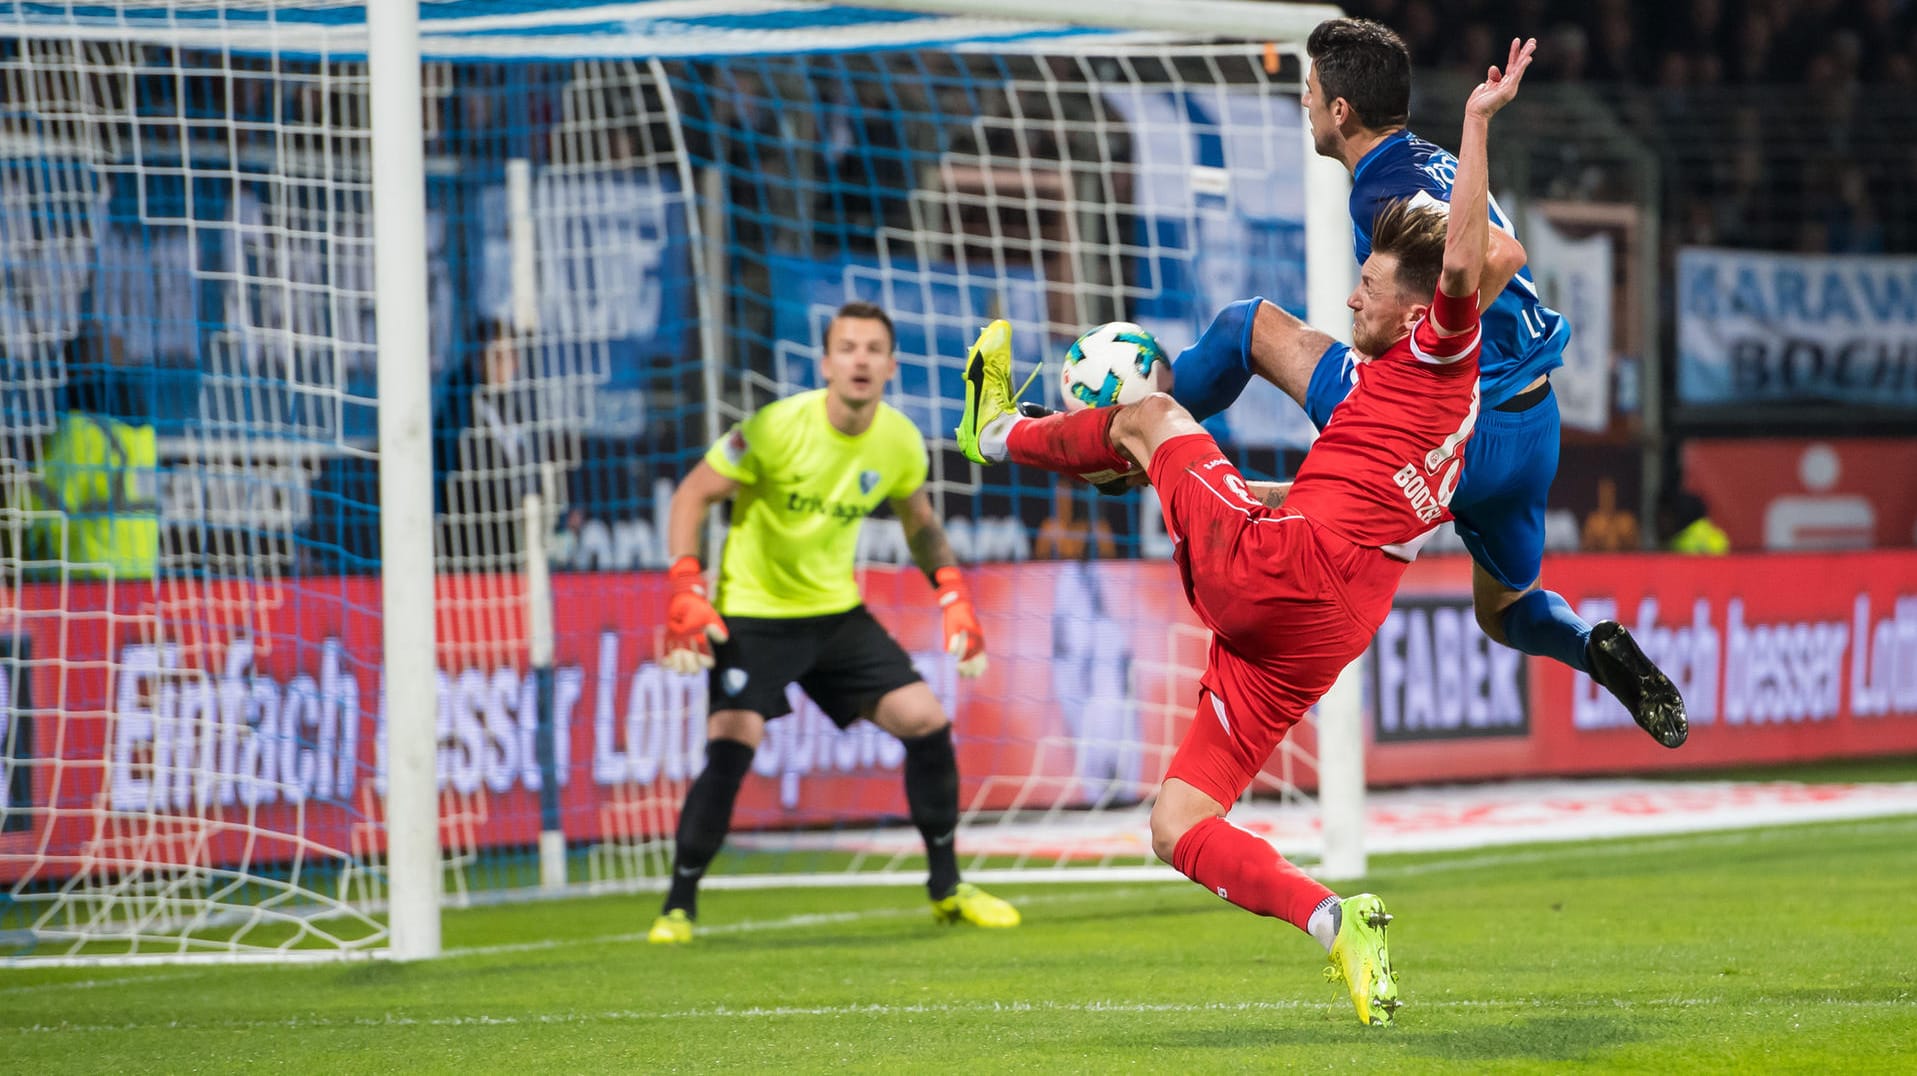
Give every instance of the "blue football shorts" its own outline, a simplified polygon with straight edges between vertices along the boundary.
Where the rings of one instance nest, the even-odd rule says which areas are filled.
[[[1451,503],[1456,529],[1472,558],[1494,578],[1511,590],[1524,590],[1539,578],[1544,545],[1546,503],[1559,461],[1560,417],[1554,394],[1549,393],[1527,410],[1511,412],[1482,407],[1466,449],[1463,477]],[[1314,369],[1306,394],[1306,411],[1312,422],[1321,430],[1353,386],[1349,345],[1333,342]]]

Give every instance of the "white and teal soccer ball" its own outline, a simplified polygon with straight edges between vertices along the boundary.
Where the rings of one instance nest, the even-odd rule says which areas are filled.
[[[1062,397],[1068,410],[1139,402],[1154,392],[1169,391],[1172,384],[1171,362],[1155,338],[1140,326],[1127,322],[1112,322],[1098,326],[1075,341],[1068,349],[1061,378]]]

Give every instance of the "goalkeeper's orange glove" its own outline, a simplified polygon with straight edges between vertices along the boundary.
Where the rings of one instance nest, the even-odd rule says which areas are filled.
[[[962,677],[976,677],[984,672],[987,662],[983,633],[958,568],[949,566],[937,569],[934,575],[939,605],[942,611],[945,646],[947,652],[959,658],[958,671]]]
[[[714,661],[711,644],[727,642],[729,634],[723,620],[709,601],[703,571],[697,557],[685,556],[675,561],[668,571],[671,593],[667,608],[664,666],[673,672],[688,674],[713,667]]]

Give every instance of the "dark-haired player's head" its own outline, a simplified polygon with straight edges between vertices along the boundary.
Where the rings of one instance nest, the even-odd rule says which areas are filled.
[[[1389,131],[1403,126],[1408,120],[1411,81],[1409,52],[1401,37],[1384,25],[1366,19],[1342,18],[1319,23],[1306,40],[1311,64],[1304,101],[1316,151],[1322,156],[1339,157],[1344,144],[1356,136]]]
[[[1353,312],[1352,346],[1369,356],[1377,356],[1411,332],[1419,318],[1423,317],[1435,294],[1443,266],[1448,220],[1443,212],[1402,199],[1385,204],[1373,222],[1372,252],[1361,268],[1360,279],[1346,303]]]
[[[896,371],[895,334],[892,320],[880,306],[868,302],[852,301],[840,306],[825,329],[820,363],[821,375],[829,391],[847,405],[864,406],[882,399],[885,385]]]

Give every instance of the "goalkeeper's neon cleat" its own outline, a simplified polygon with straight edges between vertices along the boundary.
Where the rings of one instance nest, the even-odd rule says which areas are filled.
[[[1327,980],[1343,979],[1361,1023],[1372,1026],[1389,1026],[1400,1003],[1396,975],[1391,966],[1384,935],[1385,927],[1392,919],[1380,897],[1372,894],[1361,894],[1341,900],[1341,924],[1330,953],[1331,965],[1325,972]]]
[[[1016,414],[1016,398],[1011,385],[1011,325],[1000,318],[987,325],[972,346],[965,369],[966,387],[965,405],[955,436],[963,455],[977,463],[989,463],[979,447],[979,435],[985,425],[1002,416]]]
[[[693,923],[684,910],[676,908],[656,918],[647,935],[647,941],[652,944],[688,944],[693,938]]]
[[[1021,917],[1015,906],[968,883],[960,883],[952,895],[932,902],[932,911],[935,921],[942,925],[965,923],[988,928],[1005,928],[1019,925]]]
[[[1675,685],[1641,650],[1627,629],[1614,620],[1605,620],[1593,625],[1587,645],[1587,655],[1592,679],[1605,688],[1623,704],[1638,724],[1664,747],[1674,749],[1684,744],[1688,736],[1688,722],[1684,703]]]

